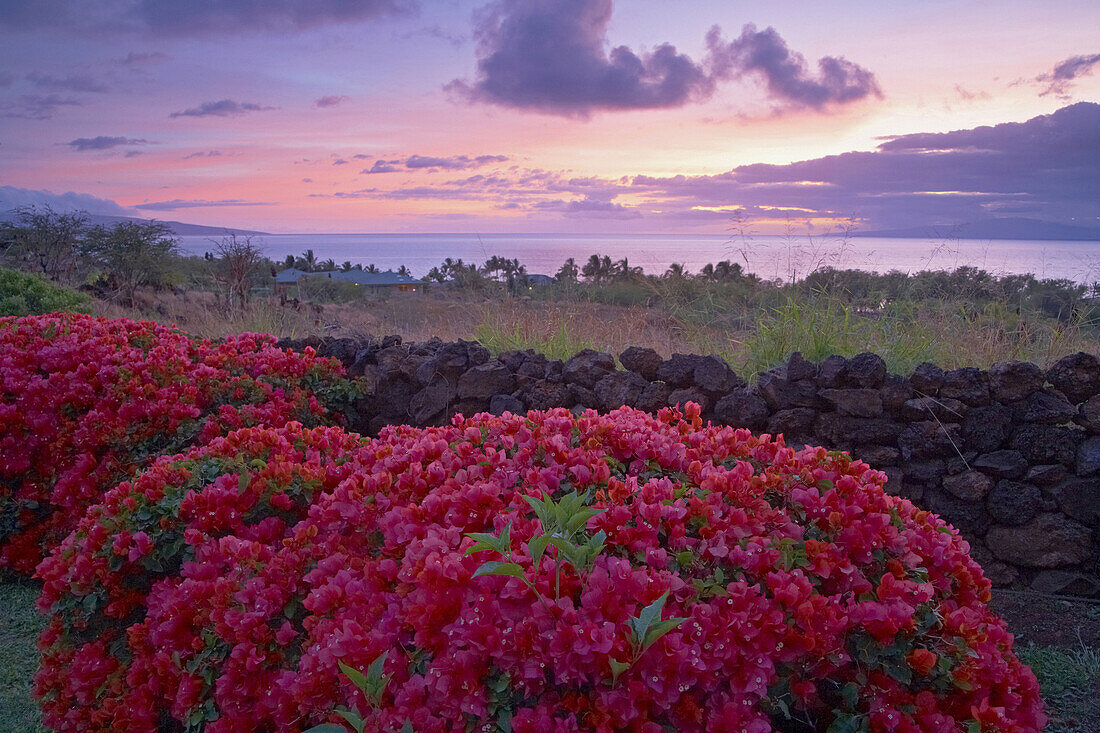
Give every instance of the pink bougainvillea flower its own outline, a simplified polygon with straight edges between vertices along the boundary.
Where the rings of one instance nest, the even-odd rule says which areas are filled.
[[[941,520],[882,490],[885,475],[843,454],[792,447],[746,430],[702,425],[696,405],[654,416],[626,408],[604,415],[554,410],[523,415],[458,417],[448,426],[418,430],[396,425],[369,442],[335,428],[246,429],[160,462],[107,493],[42,565],[42,610],[50,613],[36,687],[46,724],[60,731],[155,731],[163,728],[217,731],[305,730],[320,723],[342,724],[337,709],[358,711],[369,731],[686,731],[754,731],[837,728],[878,731],[1040,731],[1045,721],[1035,677],[1012,653],[1012,636],[986,606],[990,587],[957,534]],[[341,669],[341,663],[373,678],[364,692]]]

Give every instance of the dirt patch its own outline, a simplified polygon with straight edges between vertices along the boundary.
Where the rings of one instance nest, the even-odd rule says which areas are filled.
[[[1026,591],[1016,591],[1000,589],[993,592],[993,598],[989,605],[996,615],[1005,620],[1016,639],[1016,645],[1031,643],[1041,646],[1051,646],[1067,650],[1077,650],[1083,647],[1100,649],[1100,601],[1042,594]]]

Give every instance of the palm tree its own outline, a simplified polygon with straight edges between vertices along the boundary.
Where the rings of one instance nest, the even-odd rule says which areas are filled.
[[[411,273],[405,265],[401,265],[396,272],[399,276],[411,277]]]
[[[340,267],[340,271],[347,272],[353,269],[352,263],[349,261],[344,261]]]
[[[664,277],[672,279],[683,279],[685,276],[685,269],[683,264],[679,263],[672,263],[668,268],[664,274]]]
[[[630,266],[628,258],[624,257],[623,259],[615,263],[612,274],[615,279],[631,279],[642,274],[642,267]]]
[[[371,263],[364,268],[365,272],[371,273],[375,273],[379,272],[379,268],[375,264]]]
[[[570,257],[564,263],[556,274],[556,278],[559,282],[568,283],[577,283],[580,270],[574,258]]]
[[[610,257],[606,255],[602,256],[593,253],[582,269],[582,274],[586,279],[598,284],[603,282],[609,279],[613,276],[615,269]]]
[[[317,262],[316,256],[312,249],[308,249],[303,252],[301,259],[303,263],[302,269],[308,272],[312,272],[316,270]]]

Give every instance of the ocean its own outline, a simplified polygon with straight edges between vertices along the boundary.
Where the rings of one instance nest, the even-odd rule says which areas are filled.
[[[973,266],[998,275],[1031,273],[1041,278],[1067,279],[1086,284],[1100,282],[1100,241],[920,239],[916,238],[771,236],[731,237],[727,235],[671,234],[487,234],[441,233],[437,234],[316,234],[264,235],[253,238],[276,261],[312,249],[319,260],[331,258],[337,263],[374,264],[384,271],[406,265],[415,276],[423,276],[447,257],[480,264],[493,255],[519,259],[530,273],[555,274],[566,258],[573,257],[581,267],[592,254],[609,255],[614,262],[625,258],[648,274],[662,274],[671,263],[681,263],[689,273],[698,272],[705,264],[726,260],[740,263],[745,270],[766,279],[797,280],[820,266],[880,272],[895,270],[912,273],[924,270],[952,270],[961,266]],[[211,237],[180,237],[182,248],[199,255],[213,248]]]

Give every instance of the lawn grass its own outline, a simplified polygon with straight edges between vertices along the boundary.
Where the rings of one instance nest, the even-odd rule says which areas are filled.
[[[33,607],[39,591],[35,586],[10,583],[0,583],[0,672],[0,733],[35,733],[46,730],[41,724],[38,709],[31,697],[31,683],[37,668],[37,656],[36,639],[44,624],[44,620]]]
[[[1040,682],[1042,694],[1050,720],[1045,733],[1093,733],[1100,722],[1100,650],[1082,645],[1075,649],[1067,649],[1029,644],[1015,650],[1018,657],[1034,671]]]
[[[1100,729],[1100,650],[1075,639],[1064,644],[1045,646],[1029,643],[1017,646],[1016,652],[1021,660],[1032,668],[1039,679],[1050,722],[1044,733],[1091,733]],[[37,652],[35,640],[44,623],[33,606],[39,590],[31,585],[0,583],[0,641],[0,721],[0,733],[39,733],[47,730],[41,725],[39,712],[31,696],[31,680],[37,668]]]

